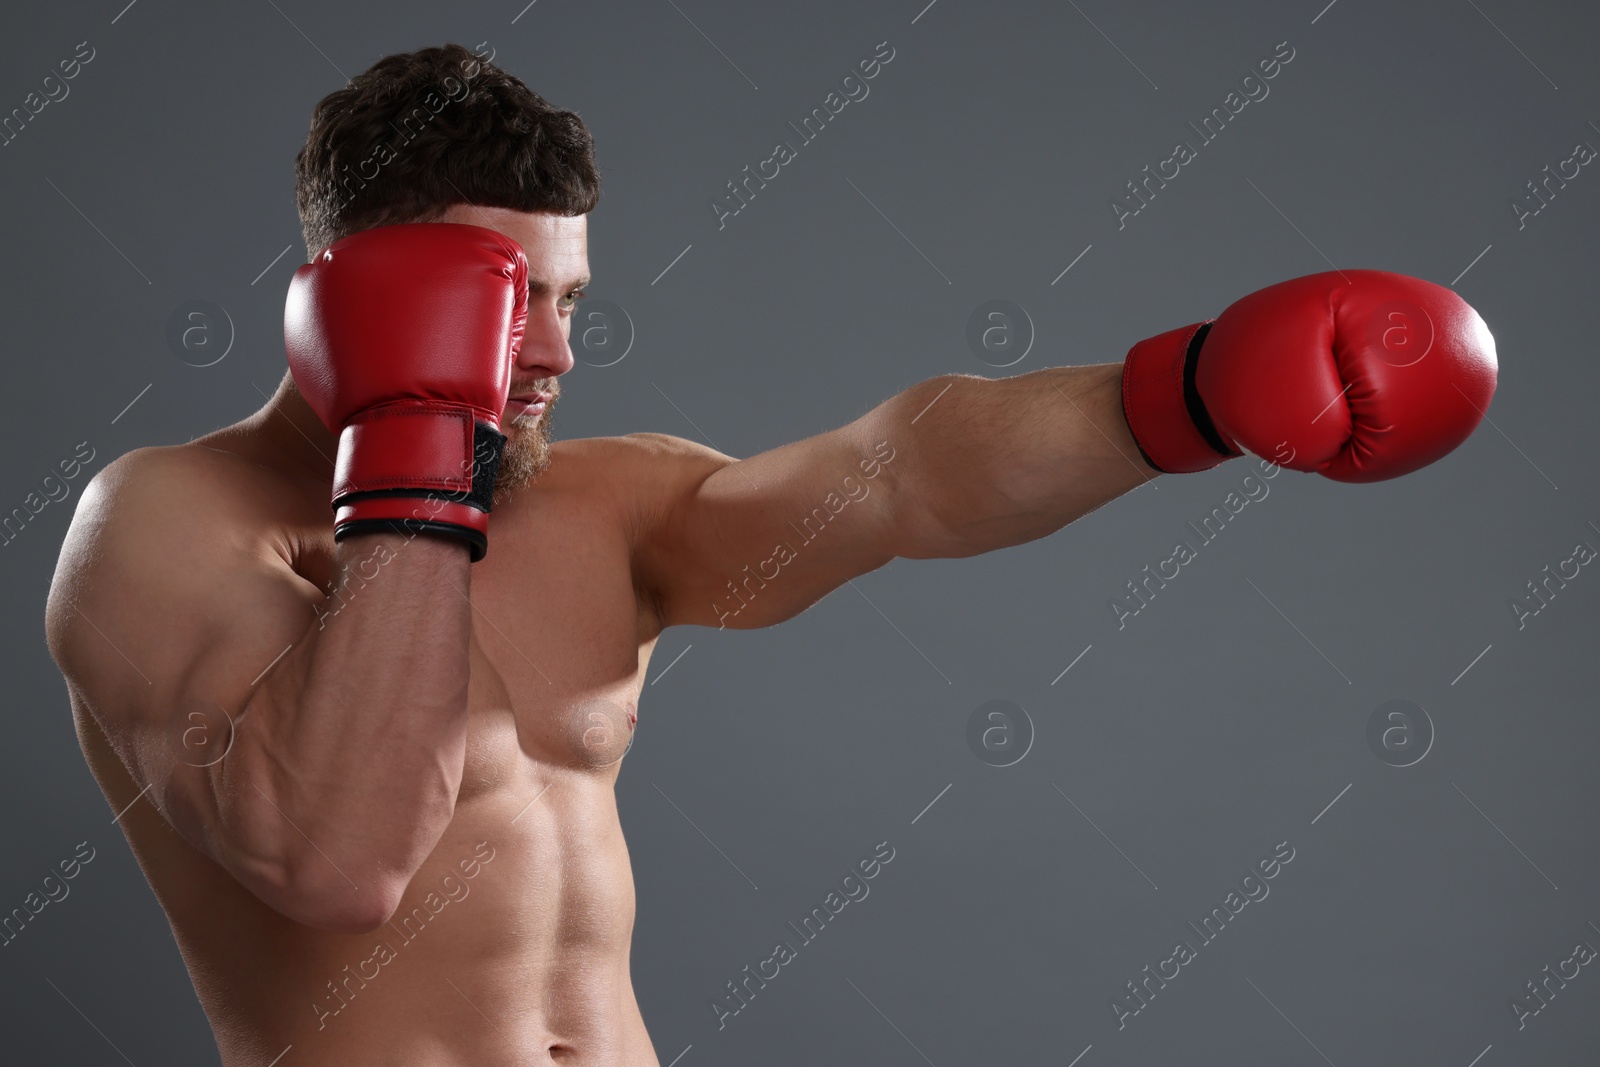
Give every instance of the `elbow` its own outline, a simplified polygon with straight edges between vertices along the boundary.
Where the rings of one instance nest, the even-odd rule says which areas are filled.
[[[880,480],[884,515],[884,544],[892,558],[915,559],[957,558],[976,554],[984,550],[970,534],[973,527],[982,525],[980,502],[987,472],[975,466],[982,453],[962,446],[946,432],[926,429],[939,423],[931,417],[919,427],[916,422],[937,405],[954,405],[970,388],[990,385],[988,380],[960,374],[946,374],[925,381],[889,400],[881,435],[892,448],[887,455],[878,453],[880,463],[875,469]],[[912,458],[898,459],[900,452]]]
[[[345,874],[333,868],[326,858],[314,855],[304,863],[275,864],[272,868],[239,872],[241,882],[262,902],[285,917],[301,925],[328,933],[359,934],[371,932],[387,923],[395,913],[408,884],[405,878],[381,875],[376,869]]]
[[[212,851],[235,878],[264,904],[298,924],[330,933],[360,934],[377,929],[393,917],[417,870],[425,863],[454,817],[454,781],[420,782],[414,792],[380,802],[364,801],[355,805],[348,796],[313,791],[304,794],[291,788],[274,799],[255,782],[271,785],[268,776],[246,777],[247,765],[232,768],[249,785],[225,790],[224,795],[240,802],[224,806]]]
[[[396,912],[405,888],[404,884],[395,884],[388,887],[327,894],[312,902],[310,897],[302,897],[302,915],[290,917],[308,927],[331,933],[354,935],[369,933],[387,924]]]
[[[365,842],[344,849],[331,839],[317,847],[299,835],[294,841],[274,834],[269,840],[231,838],[221,852],[223,864],[244,888],[274,911],[303,926],[331,933],[356,934],[369,932],[387,923],[396,911],[412,877],[432,849],[413,839],[393,851]]]
[[[336,901],[302,898],[290,906],[276,909],[287,918],[303,926],[328,933],[354,935],[369,933],[387,924],[398,907],[399,895],[395,894],[392,898],[382,898],[364,892],[359,899]]]
[[[905,559],[947,559],[971,556],[984,550],[975,539],[967,536],[962,525],[972,517],[962,515],[962,508],[969,506],[930,479],[908,478],[897,482],[888,526],[891,532],[887,540],[891,556]]]

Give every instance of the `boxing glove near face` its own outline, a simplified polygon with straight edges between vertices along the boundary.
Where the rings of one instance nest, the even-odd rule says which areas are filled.
[[[474,562],[485,554],[494,480],[505,439],[498,426],[527,315],[527,260],[518,242],[492,229],[461,224],[425,223],[377,227],[342,238],[295,272],[285,306],[285,341],[293,379],[310,406],[340,441],[332,494],[336,539],[373,530],[425,531],[455,537],[468,544]]]
[[[1230,305],[1218,319],[1168,332],[1134,345],[1124,366],[1122,406],[1146,462],[1169,474],[1203,470],[1248,451],[1276,459],[1291,469],[1313,471],[1340,481],[1361,482],[1393,478],[1432,463],[1457,447],[1478,425],[1492,397],[1498,376],[1494,340],[1480,316],[1452,290],[1405,275],[1369,270],[1347,270],[1308,275],[1259,290]]]

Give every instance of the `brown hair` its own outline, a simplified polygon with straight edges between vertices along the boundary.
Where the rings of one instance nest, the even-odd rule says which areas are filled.
[[[396,223],[434,221],[451,205],[461,203],[572,216],[590,212],[599,200],[599,180],[590,133],[575,112],[554,108],[519,79],[492,64],[487,57],[454,43],[385,57],[315,105],[307,141],[295,158],[296,197],[309,259],[339,238],[364,229]]]

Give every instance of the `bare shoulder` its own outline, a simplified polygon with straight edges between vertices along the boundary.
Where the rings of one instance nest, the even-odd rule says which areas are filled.
[[[159,688],[156,675],[182,669],[186,643],[204,643],[208,634],[218,634],[215,617],[229,597],[264,579],[280,585],[295,575],[269,540],[271,499],[262,500],[261,469],[238,456],[197,444],[140,448],[125,454],[97,472],[81,493],[60,553],[46,606],[46,636],[51,653],[70,682],[92,690],[120,690],[125,682],[142,680],[147,687]]]
[[[112,461],[92,477],[79,497],[58,560],[47,603],[46,624],[52,652],[60,659],[58,641],[66,636],[71,623],[69,606],[88,591],[96,571],[127,560],[130,546],[137,551],[140,527],[147,527],[163,507],[180,507],[187,486],[195,478],[207,479],[214,464],[190,446],[159,446],[134,449]],[[127,536],[132,535],[136,544],[129,546]]]
[[[599,437],[559,441],[552,446],[555,455],[565,457],[586,468],[593,464],[618,465],[621,473],[655,476],[674,469],[697,468],[712,470],[736,460],[707,446],[672,435],[648,432],[641,432],[613,437]]]
[[[183,529],[203,529],[206,536],[214,536],[246,499],[239,486],[240,458],[199,445],[141,447],[122,455],[94,474],[80,495],[58,562],[57,584],[112,554],[126,558],[127,553],[149,548],[156,536],[184,538]]]
[[[646,535],[677,504],[689,496],[711,474],[737,460],[707,446],[675,436],[656,433],[634,433],[629,435],[571,440],[554,443],[551,474],[560,469],[560,484],[566,483],[604,490],[629,519],[630,541],[638,547],[639,538]]]
[[[554,443],[550,473],[562,472],[554,488],[569,485],[578,490],[600,492],[623,529],[629,548],[633,584],[641,606],[642,635],[654,636],[667,624],[666,577],[681,554],[674,549],[672,531],[683,524],[678,521],[702,484],[715,472],[738,461],[707,446],[675,436],[656,433],[635,433],[622,436],[572,440]]]
[[[63,556],[95,545],[115,523],[118,534],[128,532],[124,527],[149,527],[171,508],[182,507],[191,520],[224,517],[249,500],[240,479],[246,468],[260,469],[237,455],[191,443],[182,445],[142,447],[124,454],[97,472],[82,492],[68,534]]]

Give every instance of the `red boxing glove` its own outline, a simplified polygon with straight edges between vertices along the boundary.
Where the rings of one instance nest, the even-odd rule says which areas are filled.
[[[339,441],[333,489],[336,540],[362,532],[439,533],[466,541],[474,563],[484,557],[495,477],[505,442],[498,426],[526,321],[528,263],[519,243],[496,231],[466,224],[423,223],[377,227],[340,239],[295,273],[286,302],[285,337],[291,373],[309,404]]]
[[[1295,470],[1314,471],[1339,481],[1366,482],[1397,477],[1436,461],[1464,442],[1482,418],[1496,387],[1497,365],[1493,338],[1480,316],[1452,290],[1415,278],[1381,271],[1351,270],[1310,275],[1267,287],[1236,301],[1216,320],[1184,327],[1140,342],[1128,354],[1123,373],[1123,411],[1145,460],[1165,473],[1207,470],[1248,450]]]

